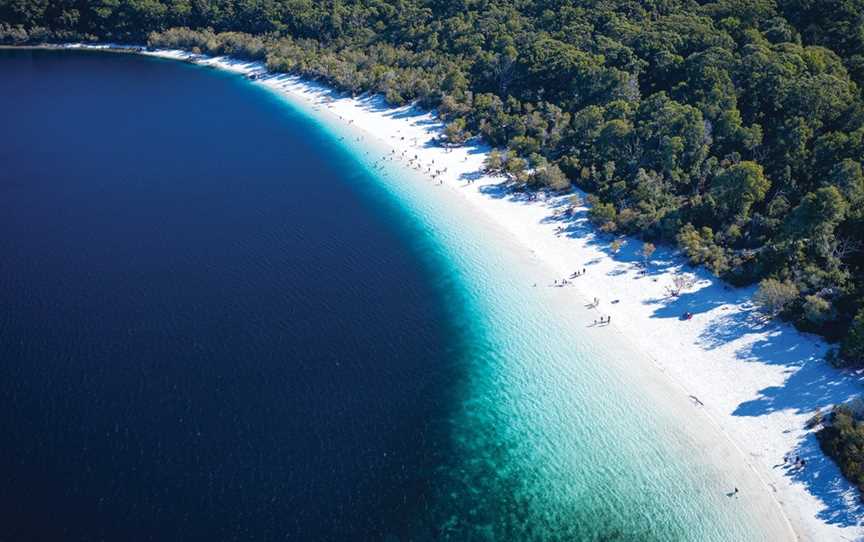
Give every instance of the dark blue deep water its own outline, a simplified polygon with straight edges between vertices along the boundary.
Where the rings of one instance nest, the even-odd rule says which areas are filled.
[[[446,459],[449,447],[442,425],[462,378],[451,287],[428,245],[429,241],[384,194],[361,164],[329,135],[274,96],[239,77],[179,63],[117,54],[0,50],[0,436],[0,540],[356,540],[403,536],[408,522],[424,513],[435,490],[431,472]]]

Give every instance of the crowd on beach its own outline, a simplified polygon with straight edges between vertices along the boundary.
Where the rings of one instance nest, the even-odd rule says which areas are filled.
[[[556,287],[563,287],[571,285],[573,280],[586,274],[588,269],[582,268],[583,269],[574,271],[569,277],[561,279],[562,280],[555,279],[551,286]],[[593,325],[607,325],[611,323],[611,315],[606,315],[594,320]],[[594,297],[587,307],[593,309],[599,308],[600,300],[598,297]],[[612,300],[613,304],[618,302],[618,300]],[[534,283],[533,287],[537,287],[537,283]]]
[[[437,167],[433,158],[429,164],[423,162],[417,152],[411,156],[408,150],[404,148],[400,153],[395,149],[391,149],[390,153],[381,156],[373,162],[373,169],[379,170],[385,175],[384,164],[388,161],[394,162],[397,161],[404,163],[413,170],[421,172],[439,185],[443,185],[444,181],[443,177],[448,171],[448,167]],[[417,136],[411,139],[412,146],[419,149],[420,145]],[[405,136],[390,135],[394,139],[398,137],[400,141],[405,142]],[[364,140],[363,136],[356,136],[352,141],[361,142]],[[449,153],[452,149],[445,149],[445,153]],[[346,120],[340,115],[338,115],[340,120]],[[352,124],[354,120],[349,120],[347,124]],[[369,156],[369,150],[364,153]],[[346,139],[342,136],[339,141]]]
[[[397,161],[404,162],[409,167],[424,174],[439,185],[443,185],[444,182],[443,175],[449,171],[447,167],[442,168],[436,167],[434,158],[429,164],[423,163],[417,153],[411,156],[407,150],[403,150],[400,154],[394,149],[388,154],[383,155],[373,163],[373,169],[383,171],[385,162],[390,161]],[[358,137],[357,142],[362,141],[362,137]],[[366,154],[370,154],[367,150]]]

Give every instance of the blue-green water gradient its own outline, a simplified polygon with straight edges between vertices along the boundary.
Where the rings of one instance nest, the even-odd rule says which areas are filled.
[[[9,108],[0,129],[2,201],[0,343],[0,429],[7,438],[0,454],[0,505],[11,512],[0,533],[12,539],[475,540],[763,540],[772,535],[742,500],[725,496],[731,484],[697,435],[657,394],[627,344],[590,335],[580,318],[580,304],[565,308],[555,289],[532,287],[549,273],[494,223],[418,175],[394,165],[375,170],[372,163],[390,150],[327,116],[235,76],[170,61],[87,52],[3,51],[0,55],[0,97]]]

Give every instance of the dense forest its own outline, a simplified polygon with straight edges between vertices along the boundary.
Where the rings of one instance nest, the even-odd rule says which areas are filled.
[[[773,313],[840,343],[836,364],[864,365],[864,0],[338,0],[0,0],[0,41],[13,44],[73,40],[94,40],[176,47],[264,60],[272,69],[303,74],[352,92],[381,91],[393,105],[415,100],[438,111],[447,122],[446,137],[455,144],[477,136],[506,151],[493,155],[489,166],[506,174],[518,189],[563,190],[573,183],[591,194],[591,219],[606,232],[641,236],[645,241],[677,243],[691,260],[735,284],[762,283],[757,300]]]

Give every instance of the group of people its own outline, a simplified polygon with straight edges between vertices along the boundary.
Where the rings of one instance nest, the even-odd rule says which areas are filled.
[[[568,278],[560,279],[562,280],[555,279],[554,284],[555,287],[561,287],[569,285],[571,280],[587,273],[587,268],[583,268],[580,270],[576,269]],[[609,324],[611,321],[611,316],[601,316],[599,320],[594,319],[594,325],[601,324]],[[594,297],[592,301],[591,307],[594,308],[598,307],[600,301],[598,297]],[[618,301],[617,300],[612,302],[614,303]]]
[[[417,171],[421,171],[430,176],[432,180],[436,180],[438,185],[443,185],[443,179],[438,178],[448,171],[448,167],[433,169],[436,160],[431,160],[431,165],[426,166],[425,172],[423,169],[423,165],[418,154],[414,154],[413,158],[409,156],[407,150],[402,150],[401,154],[397,154],[397,150],[393,149],[388,157],[386,154],[374,162],[373,168],[378,170],[379,168],[383,170],[383,162],[397,160],[408,160],[408,165]],[[415,146],[418,144],[418,138],[415,137],[411,139]],[[358,136],[353,140],[359,142],[363,140],[363,136]],[[347,124],[352,124],[355,120],[349,119]],[[399,136],[402,141],[406,140],[405,136]],[[341,120],[345,120],[341,115],[337,115]],[[339,138],[340,142],[345,139],[344,136]],[[368,150],[365,154],[369,154]],[[401,130],[396,131],[401,133]]]
[[[570,280],[580,277],[586,273],[586,269],[583,268],[581,271],[578,270],[571,274],[569,277],[561,279],[562,280],[555,279],[554,284],[557,287],[565,286],[570,284]]]
[[[792,454],[787,454],[784,458],[784,465],[789,465],[794,468],[803,469],[806,465],[806,460],[797,455],[794,456],[794,461],[792,461]]]

